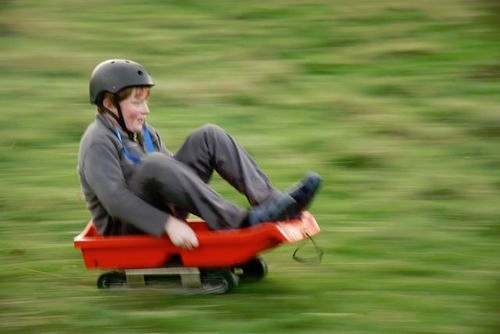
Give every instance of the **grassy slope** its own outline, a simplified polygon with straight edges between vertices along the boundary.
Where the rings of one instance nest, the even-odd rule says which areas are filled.
[[[479,19],[480,12],[458,0],[407,2],[380,0],[355,5],[352,1],[152,1],[22,1],[4,1],[0,7],[1,130],[0,149],[0,332],[131,332],[346,333],[467,333],[498,330],[498,256],[500,176],[498,96],[498,44]],[[172,297],[152,292],[102,293],[94,288],[97,273],[84,270],[79,252],[72,249],[72,239],[88,219],[75,174],[75,160],[79,137],[93,116],[86,97],[88,73],[97,62],[110,57],[129,57],[149,66],[157,82],[151,104],[151,120],[174,150],[191,129],[207,122],[218,123],[236,136],[283,190],[309,169],[322,173],[326,182],[312,209],[323,229],[317,240],[327,252],[321,266],[301,266],[289,257],[294,248],[286,245],[264,255],[270,266],[270,276],[261,283],[241,287],[236,294],[214,297]],[[217,178],[213,187],[241,204],[244,200]]]

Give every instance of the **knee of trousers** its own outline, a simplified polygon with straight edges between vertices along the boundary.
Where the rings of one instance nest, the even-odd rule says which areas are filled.
[[[208,123],[195,130],[191,135],[191,139],[197,139],[204,140],[212,138],[218,138],[225,135],[225,131],[219,126],[215,124]]]
[[[151,178],[155,178],[160,175],[164,175],[177,168],[178,168],[179,162],[172,157],[166,155],[161,153],[152,153],[143,158],[136,172],[140,174],[140,178],[145,179]]]

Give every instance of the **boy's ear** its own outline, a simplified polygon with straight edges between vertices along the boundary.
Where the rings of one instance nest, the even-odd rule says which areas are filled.
[[[106,96],[103,100],[103,102],[102,103],[105,108],[112,111],[115,111],[115,107],[113,101],[112,103],[112,99],[108,96]]]

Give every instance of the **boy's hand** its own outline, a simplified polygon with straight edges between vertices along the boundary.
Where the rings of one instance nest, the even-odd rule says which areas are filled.
[[[174,245],[186,249],[191,249],[195,248],[199,246],[199,242],[195,233],[189,225],[183,221],[171,215],[165,223],[165,231]]]

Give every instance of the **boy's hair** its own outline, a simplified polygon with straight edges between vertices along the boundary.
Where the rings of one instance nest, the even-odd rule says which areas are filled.
[[[109,92],[105,92],[104,97],[103,95],[102,101],[107,98],[109,98],[112,103],[115,104],[115,99],[114,95],[118,96],[118,103],[126,99],[132,95],[136,96],[140,96],[144,94],[147,95],[144,97],[148,98],[150,94],[151,88],[150,86],[134,86],[132,87],[127,87],[115,94]],[[98,106],[98,111],[101,113],[105,112],[104,107],[102,102]]]

